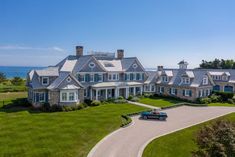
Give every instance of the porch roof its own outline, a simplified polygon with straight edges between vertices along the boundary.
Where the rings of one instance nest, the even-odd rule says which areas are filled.
[[[143,85],[143,83],[137,82],[101,82],[103,83],[98,83],[94,85],[91,86],[94,88],[98,88],[113,87],[119,87],[134,86],[138,86]]]

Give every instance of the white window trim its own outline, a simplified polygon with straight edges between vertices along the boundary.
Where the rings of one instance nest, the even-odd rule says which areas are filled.
[[[208,85],[208,77],[204,77],[203,80],[203,85]]]
[[[38,102],[41,102],[39,103],[44,102],[46,101],[45,98],[46,100],[45,96],[46,98],[45,92],[34,92],[34,96],[35,98],[37,94],[39,94],[39,98],[37,99],[39,99]],[[41,100],[40,99],[40,94],[41,94],[45,95],[42,97],[45,99]],[[36,99],[33,101],[36,102]]]
[[[185,96],[188,97],[190,96],[190,91],[191,90],[187,89],[185,91]]]
[[[90,74],[90,82],[94,82],[94,74]]]
[[[182,79],[182,83],[185,84],[190,84],[190,78],[183,77]]]
[[[85,74],[80,74],[80,76],[81,82],[85,82]]]
[[[171,93],[172,95],[176,95],[176,88],[171,88]]]
[[[49,77],[42,77],[42,85],[46,85],[45,86],[49,85]],[[43,79],[47,79],[47,83],[43,83]]]
[[[163,93],[163,90],[161,90],[165,87],[160,86],[160,91],[158,92]]]
[[[98,73],[98,82],[103,82],[103,74]],[[101,80],[99,80],[99,79],[101,75]]]
[[[78,102],[78,91],[76,90],[61,90],[60,93],[60,102]],[[69,98],[69,93],[74,93],[74,100],[70,101]],[[67,96],[66,97],[67,100],[62,100],[62,94],[65,93],[66,93]]]

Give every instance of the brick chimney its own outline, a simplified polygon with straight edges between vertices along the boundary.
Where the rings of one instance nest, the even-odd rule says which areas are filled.
[[[164,67],[162,66],[157,66],[157,70],[160,71],[162,71]]]
[[[123,59],[124,57],[124,50],[122,49],[118,49],[117,52],[117,58],[119,59]]]
[[[83,56],[83,46],[76,46],[76,56],[80,57]]]

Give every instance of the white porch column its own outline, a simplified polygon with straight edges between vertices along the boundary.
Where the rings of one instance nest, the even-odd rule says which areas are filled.
[[[143,92],[143,87],[141,85],[140,89],[140,93],[142,96]]]
[[[126,90],[126,100],[129,96],[129,87],[127,87]]]
[[[96,89],[96,100],[98,100],[98,89]]]
[[[94,90],[90,89],[90,100],[94,99],[93,98],[93,91]]]
[[[119,88],[115,88],[115,98],[118,98],[119,96]]]
[[[136,96],[136,87],[133,87],[133,95]]]
[[[108,90],[106,88],[105,93],[105,98],[107,101],[108,97],[108,92],[107,94]]]

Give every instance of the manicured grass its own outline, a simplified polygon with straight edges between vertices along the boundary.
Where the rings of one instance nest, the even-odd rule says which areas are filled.
[[[26,91],[27,89],[26,85],[25,87],[26,81],[24,80],[22,84],[23,85],[14,85],[9,81],[11,80],[8,80],[3,83],[0,83],[0,93],[11,92],[19,92]]]
[[[196,145],[193,140],[198,130],[204,126],[214,121],[214,120],[208,122],[191,127],[174,133],[158,138],[152,141],[145,149],[143,155],[143,157],[157,157],[155,156],[164,157],[187,157],[191,156],[191,152],[196,149]],[[235,121],[235,113],[233,113],[220,118],[228,119],[234,121]]]
[[[4,104],[8,104],[10,103],[14,100],[15,100],[19,98],[26,98],[27,96],[27,92],[10,92],[6,93],[0,93],[0,106],[1,108],[4,102]]]
[[[207,105],[210,106],[222,106],[231,107],[235,107],[235,104],[223,103],[211,103]]]
[[[10,112],[6,112],[0,111],[0,156],[13,156],[26,157],[30,156],[39,157],[49,156],[64,157],[85,157],[96,143],[100,141],[105,136],[111,132],[119,128],[122,122],[121,115],[124,114],[147,110],[145,108],[128,104],[107,104],[96,107],[92,107],[81,110],[69,112],[43,113],[31,113],[30,111]]]
[[[153,98],[140,98],[139,102],[142,103],[147,104],[152,106],[161,107],[171,106],[177,103],[183,102],[181,101],[169,98],[155,97]]]

